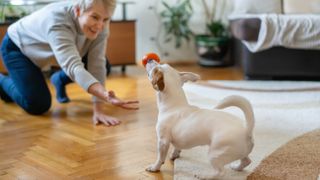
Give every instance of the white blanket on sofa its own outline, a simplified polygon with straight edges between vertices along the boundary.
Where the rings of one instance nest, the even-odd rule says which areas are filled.
[[[248,48],[252,52],[256,52],[262,50],[267,49],[274,46],[281,46],[289,48],[302,49],[320,49],[320,15],[311,14],[297,15],[268,14],[264,14],[260,15],[248,15],[232,16],[231,19],[242,18],[252,18],[256,17],[261,19],[261,25],[258,40],[255,42],[242,41]]]

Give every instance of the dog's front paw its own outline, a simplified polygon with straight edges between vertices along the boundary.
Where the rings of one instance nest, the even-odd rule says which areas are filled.
[[[148,165],[150,166],[146,168],[146,171],[151,172],[156,172],[160,171],[160,168],[157,168],[156,165],[152,164],[153,165]]]

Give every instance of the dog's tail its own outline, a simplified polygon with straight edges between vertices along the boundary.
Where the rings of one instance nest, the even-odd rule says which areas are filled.
[[[216,109],[223,109],[231,106],[235,106],[241,109],[244,113],[246,121],[247,131],[249,136],[252,137],[253,127],[254,129],[254,114],[253,109],[250,102],[246,99],[243,97],[235,95],[233,95],[225,98],[220,102],[218,104],[215,108]]]

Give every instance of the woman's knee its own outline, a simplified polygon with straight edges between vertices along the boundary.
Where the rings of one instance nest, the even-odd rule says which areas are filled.
[[[35,115],[40,115],[45,113],[50,109],[51,105],[51,97],[48,97],[44,98],[38,98],[30,100],[24,103],[23,109],[30,114]]]

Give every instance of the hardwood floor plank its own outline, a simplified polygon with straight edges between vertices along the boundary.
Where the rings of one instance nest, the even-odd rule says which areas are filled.
[[[50,156],[50,154],[42,154],[36,151],[31,151],[24,152],[25,156],[21,158],[23,159],[27,159],[35,164],[42,169],[45,169],[55,173],[56,174],[60,174],[66,176],[70,174],[75,172],[75,170],[73,168],[66,164],[58,160],[57,160]]]

